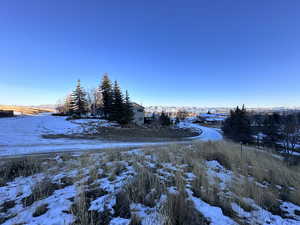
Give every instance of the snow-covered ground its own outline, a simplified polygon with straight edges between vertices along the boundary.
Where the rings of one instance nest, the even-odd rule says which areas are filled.
[[[141,225],[164,225],[167,217],[162,207],[168,207],[167,200],[172,195],[181,195],[192,203],[189,210],[195,210],[207,220],[208,224],[219,225],[258,224],[295,225],[300,223],[300,206],[287,201],[278,200],[282,211],[281,216],[268,211],[252,199],[242,195],[238,196],[232,192],[232,183],[238,181],[244,176],[237,172],[226,168],[217,160],[207,160],[194,154],[196,150],[203,151],[200,145],[213,144],[217,147],[219,143],[195,143],[187,145],[184,149],[177,148],[173,149],[169,146],[142,149],[104,151],[84,154],[58,153],[54,156],[45,155],[42,163],[47,169],[27,177],[17,177],[0,187],[0,217],[5,225],[24,224],[44,224],[48,225],[59,224],[73,224],[78,217],[92,212],[101,215],[107,215],[108,222],[104,224],[117,225],[128,225],[133,221],[134,215],[138,217]],[[37,197],[31,204],[27,204],[25,200],[38,190],[46,180],[57,187],[53,192],[45,192],[43,197]],[[205,197],[206,194],[219,196],[229,201],[225,209],[221,201],[216,203]],[[175,212],[189,215],[188,211],[179,212],[175,210],[184,202],[179,198],[180,202],[175,201],[176,206],[169,208]],[[125,201],[117,200],[117,195],[125,190],[126,196]],[[200,187],[194,184],[195,179],[207,177],[207,184],[203,178]],[[246,212],[238,200],[245,201],[250,207]],[[83,202],[87,205],[86,210],[84,206],[79,213],[74,209]],[[36,215],[37,209],[46,204],[46,211]],[[142,178],[139,182],[147,184],[136,187],[139,183],[134,183],[135,178]],[[86,198],[79,200],[83,192],[89,193]],[[255,182],[260,187],[267,190],[268,186]],[[142,198],[131,197],[138,193],[143,193]],[[203,190],[203,195],[199,196],[195,191]],[[144,187],[147,192],[138,192]],[[162,192],[156,196],[155,194],[158,189]],[[227,214],[229,209],[233,210],[231,215]],[[275,183],[269,186],[274,188]],[[151,204],[152,200],[155,204]]]
[[[46,139],[42,137],[42,135],[49,134],[62,134],[79,133],[85,130],[87,124],[99,123],[99,120],[87,119],[89,120],[83,120],[67,121],[65,117],[57,117],[46,114],[42,114],[35,116],[24,116],[9,118],[0,118],[0,156],[27,154],[63,151],[67,151],[88,150],[119,147],[136,147],[148,145],[159,145],[168,143],[170,142],[150,143],[116,142],[111,142],[99,140],[75,139],[65,139],[61,138],[57,139]],[[222,139],[222,135],[217,130],[190,123],[189,122],[179,124],[182,127],[191,127],[200,132],[203,132],[199,136],[192,138],[205,141],[210,140],[218,140]],[[114,125],[101,120],[102,126],[109,126]]]
[[[200,133],[200,135],[195,137],[190,138],[193,139],[195,139],[205,141],[219,141],[223,139],[223,136],[222,136],[220,131],[216,128],[211,128],[203,126],[189,122],[180,122],[178,126],[182,128],[191,128]]]

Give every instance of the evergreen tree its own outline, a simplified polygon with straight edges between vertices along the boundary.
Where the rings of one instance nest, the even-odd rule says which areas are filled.
[[[164,112],[162,112],[159,119],[160,120],[160,124],[163,126],[170,126],[171,124],[171,120],[169,116]]]
[[[269,115],[264,119],[263,126],[263,135],[264,133],[263,141],[265,145],[275,148],[276,147],[276,143],[280,140],[280,129],[281,119],[279,114],[275,113],[271,115]]]
[[[113,91],[113,96],[112,109],[110,114],[109,117],[110,120],[116,121],[122,124],[124,124],[124,117],[125,107],[123,95],[117,81],[115,81]]]
[[[112,113],[113,98],[113,94],[112,85],[107,73],[105,73],[102,79],[102,82],[99,89],[100,89],[102,97],[102,101],[103,103],[101,106],[101,110],[103,111],[104,115],[104,116],[107,120],[109,118],[111,113]]]
[[[223,131],[225,136],[237,142],[246,143],[251,143],[253,139],[252,134],[251,123],[246,111],[245,107],[243,106],[241,110],[238,106],[235,110],[230,110],[230,115],[225,121],[222,128]]]
[[[180,118],[178,117],[176,117],[175,122],[175,124],[179,124],[180,122]]]
[[[86,94],[81,86],[80,81],[79,79],[77,85],[77,86],[75,90],[73,92],[71,98],[72,112],[78,116],[82,116],[82,115],[87,113],[87,103]]]
[[[64,103],[65,113],[69,115],[72,115],[74,113],[73,109],[74,103],[73,99],[72,94],[69,94],[66,98]]]
[[[296,116],[297,120],[297,124],[300,125],[300,113],[297,113]]]
[[[130,101],[130,99],[127,89],[126,91],[125,101],[124,108],[124,123],[127,124],[133,121],[134,117],[134,114],[132,104]]]

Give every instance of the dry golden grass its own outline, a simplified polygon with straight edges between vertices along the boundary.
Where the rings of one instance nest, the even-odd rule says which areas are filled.
[[[25,115],[35,115],[40,113],[51,112],[55,112],[55,110],[54,109],[40,108],[25,106],[16,106],[4,105],[0,105],[0,110],[12,110],[16,112],[18,112]]]
[[[147,206],[153,207],[156,203],[162,194],[163,193],[164,193],[166,188],[164,183],[160,181],[156,175],[154,174],[149,170],[144,168],[140,168],[137,175],[132,179],[131,178],[125,186],[124,189],[127,194],[132,202],[141,203]]]
[[[185,193],[181,193],[177,194],[167,194],[167,198],[162,207],[160,211],[163,216],[165,221],[163,225],[202,225],[209,224],[207,220],[204,217],[204,216],[197,211],[196,210],[193,203],[185,197]]]
[[[26,157],[22,158],[18,158],[12,159],[1,160],[0,167],[0,184],[4,185],[6,182],[11,181],[15,178],[21,176],[29,176],[42,171],[43,169],[41,165],[41,161],[38,160],[31,157]]]
[[[188,145],[173,145],[162,147],[155,147],[155,149],[147,149],[148,153],[155,154],[159,163],[171,163],[174,165],[179,165],[186,164],[185,171],[192,172],[196,175],[196,179],[192,183],[192,188],[196,196],[213,205],[217,205],[223,209],[229,216],[232,212],[230,205],[224,203],[232,202],[236,202],[243,207],[246,211],[252,208],[241,200],[245,197],[252,198],[258,205],[276,214],[280,214],[279,203],[279,199],[286,200],[294,203],[300,205],[300,166],[288,166],[284,161],[277,157],[271,152],[263,152],[252,147],[244,146],[242,152],[239,144],[227,142],[201,142]],[[216,160],[225,168],[232,171],[237,179],[233,180],[231,185],[227,187],[234,192],[237,198],[228,199],[226,196],[218,196],[219,191],[217,185],[213,185],[208,182],[205,167],[205,161]],[[247,179],[248,176],[252,179]]]
[[[61,154],[64,166],[58,168],[67,168],[76,165],[79,174],[65,184],[75,182],[81,187],[76,197],[71,212],[77,219],[74,224],[104,224],[114,216],[131,219],[131,224],[141,224],[141,219],[137,218],[135,212],[129,207],[133,203],[140,203],[156,210],[165,220],[164,225],[208,224],[206,219],[196,211],[192,201],[190,201],[187,189],[195,196],[213,206],[221,207],[223,213],[243,225],[243,218],[239,218],[237,213],[233,211],[231,203],[236,203],[247,212],[253,211],[255,207],[245,198],[251,198],[259,206],[277,215],[285,216],[280,209],[280,200],[293,202],[300,206],[300,166],[290,167],[284,161],[273,156],[268,152],[259,151],[251,147],[245,147],[241,155],[240,145],[227,142],[193,142],[189,144],[174,144],[167,146],[153,146],[141,149],[144,154],[125,153],[130,149],[109,149],[84,153],[76,158],[67,154]],[[92,200],[106,194],[112,194],[116,196],[115,215],[111,215],[108,210],[102,214],[88,210]],[[35,201],[49,196],[57,187],[47,180],[36,185],[30,198],[25,199],[24,205],[30,205]],[[234,178],[229,182],[220,184],[221,178],[212,179],[211,170],[205,162],[216,159]],[[99,190],[99,185],[102,177],[108,177],[112,184],[116,182],[125,174],[129,178],[122,180],[124,186],[112,193]],[[224,169],[216,169],[216,174]],[[131,165],[130,170],[125,165]],[[193,173],[194,177],[190,174],[186,172]]]

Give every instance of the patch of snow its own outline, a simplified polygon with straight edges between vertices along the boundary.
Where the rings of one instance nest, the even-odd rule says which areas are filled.
[[[219,141],[223,139],[223,137],[220,132],[216,129],[215,128],[211,128],[199,125],[200,124],[195,124],[188,122],[180,122],[178,125],[179,128],[191,128],[200,133],[200,135],[195,137],[189,138],[191,139],[195,139],[203,141]]]
[[[129,151],[123,152],[123,154],[132,155],[144,155],[144,153],[142,149],[134,149]]]
[[[223,191],[226,187],[226,184],[230,182],[233,176],[233,175],[232,171],[225,169],[218,161],[214,160],[210,161],[208,161],[206,162],[207,168],[207,173],[210,183],[215,183],[214,178],[218,178],[220,181],[220,187]]]
[[[282,218],[281,216],[275,215],[268,211],[263,209],[257,205],[255,203],[252,199],[244,198],[245,201],[255,209],[251,212],[247,212],[243,210],[240,206],[235,203],[232,203],[232,209],[240,216],[238,217],[244,218],[251,224],[260,224],[265,225],[269,224],[278,225],[293,225],[300,224],[299,218],[293,217],[297,219],[297,220],[286,218]],[[290,211],[292,214],[292,210],[294,210],[296,206],[291,203],[284,203],[283,205],[287,207]],[[289,211],[286,208],[285,211]]]
[[[28,224],[37,225],[46,224],[44,225],[65,224],[70,224],[75,220],[71,214],[64,213],[72,206],[72,202],[67,199],[74,197],[76,193],[76,189],[74,185],[59,190],[56,190],[53,195],[45,199],[35,202],[29,207],[27,207],[19,212],[18,212],[17,216],[14,217],[5,222],[3,225],[10,225],[23,223]],[[48,204],[48,209],[46,213],[38,217],[34,217],[31,215],[35,212],[36,208],[44,204]]]
[[[104,212],[106,210],[110,210],[112,214],[113,213],[114,213],[113,207],[116,203],[116,197],[113,195],[108,194],[103,196],[102,196],[91,202],[91,206],[90,206],[89,210],[94,210],[100,212]]]
[[[7,156],[28,154],[53,152],[90,150],[112,148],[142,147],[145,146],[156,146],[174,143],[183,143],[188,141],[150,142],[115,142],[91,139],[72,139],[64,138],[52,139],[43,138],[42,135],[53,134],[66,134],[81,133],[87,130],[93,132],[93,124],[97,124],[97,126],[115,126],[116,124],[98,120],[87,119],[79,120],[66,120],[66,117],[58,117],[45,114],[34,116],[24,116],[20,117],[4,118],[0,120],[0,156]],[[184,128],[192,128],[198,131],[201,135],[186,140],[190,140],[215,141],[222,139],[222,135],[214,128],[209,128],[187,122],[182,122],[177,126]],[[90,128],[87,124],[91,124]]]
[[[300,206],[298,206],[290,202],[283,202],[280,206],[281,210],[287,213],[287,216],[294,218],[299,221],[299,225],[300,223],[300,214],[296,215],[295,212],[296,211],[300,212]]]
[[[130,224],[130,220],[128,219],[126,219],[118,217],[116,218],[115,218],[111,220],[109,225],[128,225]]]
[[[195,206],[195,209],[199,211],[201,213],[207,218],[209,219],[211,223],[209,224],[214,225],[237,225],[237,223],[230,218],[224,215],[221,209],[221,208],[213,206],[210,205],[198,198],[194,197],[191,190],[187,189],[187,194],[188,192],[189,197],[193,202]]]

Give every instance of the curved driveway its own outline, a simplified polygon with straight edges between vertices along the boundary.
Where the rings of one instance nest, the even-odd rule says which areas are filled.
[[[0,118],[0,156],[18,155],[27,154],[52,152],[90,150],[109,148],[132,147],[140,147],[148,145],[162,145],[172,143],[174,142],[116,142],[107,142],[99,140],[67,139],[45,139],[41,137],[42,134],[57,133],[66,133],[79,132],[82,128],[81,124],[76,124],[66,121],[64,117],[55,117],[48,115],[41,115],[37,116],[26,116],[10,118]],[[186,122],[178,124],[181,127],[190,127],[202,133],[196,137],[189,138],[189,140],[199,140],[206,141],[210,140],[214,141],[221,140],[222,136],[216,129],[204,127],[196,124]],[[177,142],[180,143],[184,143],[185,141]]]

